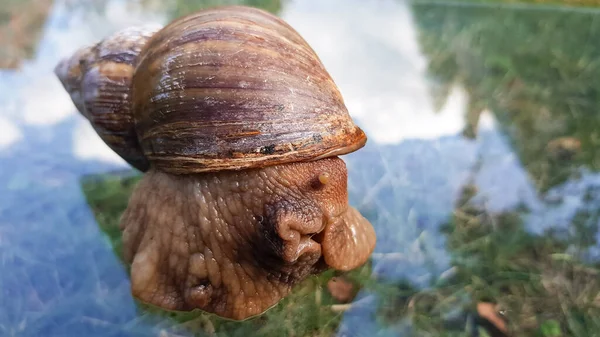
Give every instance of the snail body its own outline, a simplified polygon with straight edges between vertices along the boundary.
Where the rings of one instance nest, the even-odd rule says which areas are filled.
[[[375,233],[370,223],[348,204],[346,165],[338,156],[358,150],[365,145],[366,135],[352,122],[337,87],[312,49],[292,27],[272,14],[254,8],[234,6],[205,10],[178,19],[162,28],[129,29],[117,33],[91,47],[85,47],[60,63],[55,71],[79,111],[90,121],[101,138],[132,166],[145,173],[133,194],[121,221],[125,260],[131,264],[131,291],[138,300],[172,310],[191,310],[197,308],[233,319],[242,319],[262,313],[286,295],[293,286],[310,275],[330,268],[345,270],[356,268],[367,260],[375,245]]]

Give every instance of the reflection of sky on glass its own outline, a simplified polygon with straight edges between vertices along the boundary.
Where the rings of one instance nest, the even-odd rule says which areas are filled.
[[[345,157],[350,168],[350,201],[374,222],[378,235],[378,245],[374,257],[374,272],[377,277],[394,280],[404,277],[419,286],[426,286],[448,267],[449,257],[438,229],[451,216],[456,200],[465,184],[474,183],[478,188],[478,198],[493,212],[508,211],[524,202],[532,211],[528,224],[537,231],[550,225],[567,225],[580,206],[587,187],[600,185],[598,174],[586,173],[580,181],[571,181],[550,191],[561,197],[563,202],[557,205],[539,199],[527,173],[498,129],[491,113],[486,111],[481,118],[478,140],[470,140],[461,136],[468,97],[461,87],[455,87],[445,105],[438,112],[434,109],[426,76],[426,60],[420,51],[410,11],[405,2],[386,0],[379,1],[304,0],[290,2],[280,15],[299,31],[314,48],[341,89],[351,114],[370,137],[364,150]],[[159,328],[122,324],[136,317],[125,272],[97,227],[96,222],[82,195],[78,180],[82,175],[126,168],[125,164],[97,136],[84,118],[79,115],[52,71],[60,58],[121,28],[144,23],[165,23],[162,15],[146,11],[135,3],[114,0],[97,12],[77,2],[56,2],[47,20],[37,54],[17,71],[0,71],[0,212],[0,258],[2,265],[0,285],[12,294],[0,306],[0,319],[15,328],[27,317],[27,328],[47,332],[47,336],[76,331],[85,335],[93,331],[117,331],[131,335],[144,334]],[[86,308],[85,313],[73,313],[72,306]],[[92,323],[99,319],[106,325],[100,329]],[[365,315],[359,320],[368,331]],[[81,274],[93,275],[94,284]],[[36,317],[53,318],[38,321]]]

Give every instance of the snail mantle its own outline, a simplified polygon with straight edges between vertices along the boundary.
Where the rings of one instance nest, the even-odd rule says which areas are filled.
[[[121,30],[94,45],[82,48],[56,66],[55,72],[77,108],[107,145],[131,165],[145,173],[132,195],[120,223],[125,261],[131,264],[131,292],[138,300],[169,310],[185,311],[199,309],[232,319],[240,320],[262,313],[282,299],[303,279],[328,269],[349,270],[365,263],[374,249],[376,238],[373,227],[348,201],[346,164],[338,156],[358,150],[366,144],[366,135],[351,119],[336,85],[313,50],[295,30],[279,18],[265,11],[248,7],[234,6],[208,9],[180,18],[163,27],[143,27]]]

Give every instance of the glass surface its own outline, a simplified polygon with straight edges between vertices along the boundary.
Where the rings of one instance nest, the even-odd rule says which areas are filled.
[[[0,201],[0,336],[189,336],[193,335],[328,336],[493,336],[505,328],[514,336],[597,336],[600,330],[599,235],[600,197],[600,11],[590,8],[478,3],[405,2],[398,0],[199,1],[1,0],[0,13]],[[120,259],[118,219],[139,176],[99,139],[89,124],[77,111],[52,71],[60,58],[123,27],[149,23],[163,23],[201,7],[228,3],[248,4],[268,9],[292,24],[315,50],[341,90],[351,115],[369,136],[367,147],[344,157],[348,165],[350,202],[373,223],[379,239],[373,256],[365,266],[342,276],[331,271],[298,285],[290,296],[260,317],[241,322],[226,321],[200,312],[173,314],[138,304],[131,298],[127,269]]]

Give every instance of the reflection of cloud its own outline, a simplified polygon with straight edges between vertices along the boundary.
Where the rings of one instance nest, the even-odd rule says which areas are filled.
[[[464,116],[467,99],[466,92],[455,87],[441,112],[435,112],[426,76],[426,60],[420,51],[411,13],[406,2],[397,1],[337,1],[294,1],[281,14],[313,47],[340,88],[350,112],[372,140],[379,143],[396,143],[405,139],[432,139],[461,132],[465,124]]]
[[[479,116],[478,129],[481,130],[490,130],[495,128],[497,124],[497,123],[494,116],[492,112],[486,109],[484,109],[481,113],[480,118]]]
[[[557,228],[566,229],[570,227],[577,213],[581,211],[587,211],[590,215],[596,213],[600,202],[600,174],[598,173],[583,171],[578,179],[572,179],[551,189],[547,194],[546,200],[539,200],[533,206],[533,211],[528,218],[528,229],[533,232],[539,233],[550,228]],[[590,222],[594,217],[590,216]]]
[[[26,86],[21,88],[20,92],[22,104],[20,108],[24,124],[33,125],[41,125],[54,124],[64,119],[74,113],[73,104],[56,78],[48,75],[42,75]],[[41,70],[36,65],[32,69]]]
[[[0,130],[2,130],[0,133],[0,149],[2,149],[9,146],[15,142],[21,139],[22,137],[21,131],[10,121],[4,117],[0,116]]]
[[[128,164],[115,152],[109,149],[108,147],[97,134],[91,125],[87,120],[79,120],[74,131],[73,138],[74,156],[84,160],[97,160],[126,166]]]
[[[522,165],[517,155],[513,151],[507,139],[497,132],[482,132],[479,136],[481,147],[479,157],[480,165],[475,172],[474,181],[478,189],[478,199],[485,203],[486,209],[493,213],[507,212],[512,210],[522,204],[532,207],[537,203],[537,196],[535,187],[526,170]],[[485,124],[492,123],[488,117],[483,118],[487,114],[483,114],[481,122]]]

